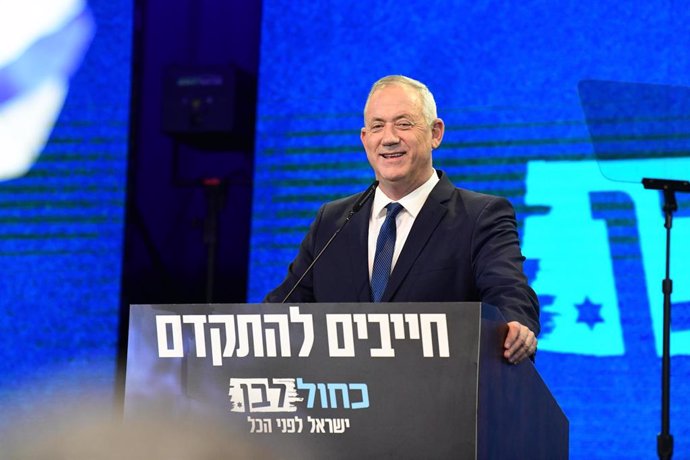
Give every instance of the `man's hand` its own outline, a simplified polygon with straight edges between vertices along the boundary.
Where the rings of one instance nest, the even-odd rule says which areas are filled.
[[[504,345],[504,356],[511,364],[517,364],[526,358],[530,357],[536,352],[537,344],[537,340],[534,333],[530,329],[516,321],[508,322],[508,331]]]

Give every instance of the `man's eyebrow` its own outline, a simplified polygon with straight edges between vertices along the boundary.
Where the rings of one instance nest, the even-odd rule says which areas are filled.
[[[405,118],[414,118],[412,114],[408,113],[403,113],[393,117],[392,120],[395,121]],[[370,122],[377,121],[386,121],[383,117],[377,116],[378,117],[373,117],[369,120]]]

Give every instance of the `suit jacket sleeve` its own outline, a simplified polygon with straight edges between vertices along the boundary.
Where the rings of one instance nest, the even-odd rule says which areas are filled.
[[[525,259],[520,249],[514,210],[508,200],[498,197],[493,197],[478,215],[472,237],[472,261],[478,293],[482,302],[498,306],[507,321],[518,321],[532,330],[535,334],[539,334],[539,303],[536,295],[529,285],[523,271],[523,263]]]

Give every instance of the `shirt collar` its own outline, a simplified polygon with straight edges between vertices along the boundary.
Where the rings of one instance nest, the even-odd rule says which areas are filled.
[[[439,181],[438,174],[434,168],[432,176],[426,182],[404,197],[399,200],[397,200],[412,217],[416,218],[429,195]],[[387,196],[380,188],[376,188],[374,199],[372,206],[372,216],[377,217],[385,216],[386,212],[383,210],[390,202],[394,201]]]

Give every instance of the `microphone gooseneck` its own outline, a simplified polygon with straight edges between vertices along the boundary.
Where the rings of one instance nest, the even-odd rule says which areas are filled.
[[[335,238],[356,213],[360,210],[373,195],[378,184],[378,180],[375,180],[361,195],[352,207],[343,223],[333,234],[323,247],[317,254],[301,276],[280,303],[285,303],[304,278],[312,269],[321,256],[330,245]]]

